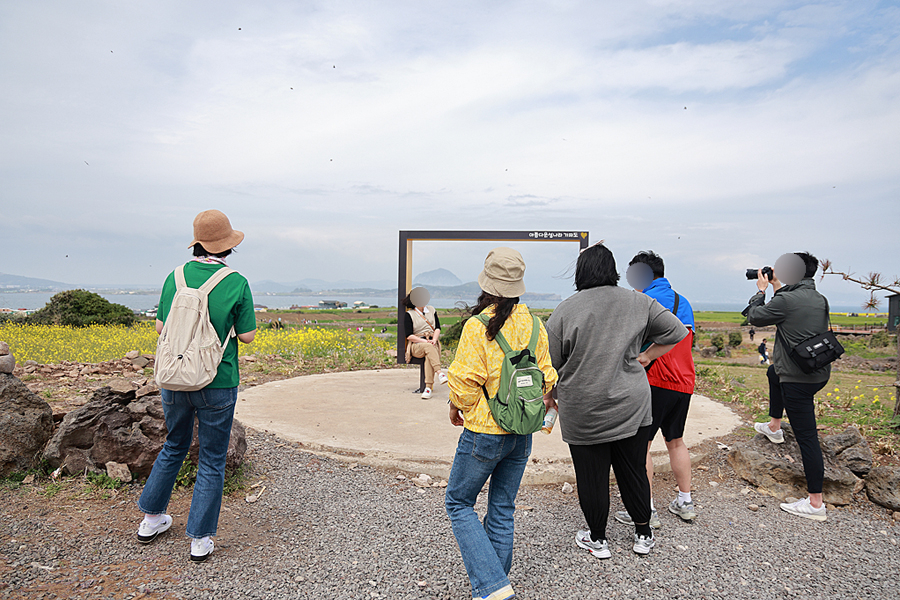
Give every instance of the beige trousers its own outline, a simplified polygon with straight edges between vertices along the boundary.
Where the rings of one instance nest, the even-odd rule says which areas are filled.
[[[428,388],[433,388],[435,373],[441,370],[439,344],[435,345],[428,343],[416,342],[418,343],[411,343],[411,355],[418,358],[425,357],[425,383]]]

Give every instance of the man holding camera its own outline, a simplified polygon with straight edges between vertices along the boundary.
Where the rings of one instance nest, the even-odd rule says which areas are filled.
[[[826,509],[823,502],[824,463],[816,428],[814,397],[826,384],[830,376],[830,364],[806,374],[791,357],[791,350],[805,341],[827,330],[829,321],[827,300],[817,292],[813,278],[818,266],[818,260],[808,253],[784,254],[776,263],[774,270],[768,267],[757,271],[756,283],[759,290],[751,299],[743,313],[754,326],[776,325],[777,331],[772,354],[773,364],[766,370],[770,388],[770,423],[755,423],[755,429],[775,444],[784,443],[781,421],[785,411],[790,421],[793,432],[800,447],[809,496],[794,503],[781,503],[781,509],[792,514],[817,521],[826,520]],[[765,293],[771,283],[775,296],[766,304]]]

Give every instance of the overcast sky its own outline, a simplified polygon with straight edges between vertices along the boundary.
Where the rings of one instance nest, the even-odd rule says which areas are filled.
[[[755,288],[742,277],[744,269],[773,263],[782,253],[804,249],[854,271],[899,275],[900,171],[900,9],[895,2],[855,0],[821,2],[680,0],[501,2],[236,2],[3,2],[0,14],[0,272],[81,284],[144,283],[156,285],[188,255],[192,219],[201,209],[220,208],[247,237],[229,263],[253,281],[314,279],[396,280],[398,229],[584,230],[613,249],[623,275],[632,254],[644,248],[661,253],[676,289],[696,301],[745,301]],[[465,281],[474,280],[485,253],[477,244],[420,244],[414,250],[414,273],[444,266]],[[531,290],[568,292],[571,283],[556,278],[576,256],[575,244],[537,244],[527,250]],[[864,293],[837,278],[821,286],[835,303],[862,303]]]

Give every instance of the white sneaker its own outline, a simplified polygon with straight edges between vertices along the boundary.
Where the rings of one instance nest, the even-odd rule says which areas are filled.
[[[209,536],[199,539],[192,539],[191,544],[191,549],[190,560],[194,562],[201,562],[206,560],[211,554],[214,548],[214,542]]]
[[[767,437],[772,443],[779,444],[784,443],[784,433],[782,428],[775,432],[772,432],[767,423],[755,423],[754,428],[757,432]]]
[[[428,387],[427,386],[424,390],[423,394],[421,396],[422,399],[428,399],[432,397],[432,389]]]
[[[580,547],[586,549],[594,556],[600,559],[606,559],[611,558],[611,553],[606,539],[595,541],[591,540],[590,530],[579,530],[575,537],[576,544]]]
[[[171,527],[173,520],[170,515],[164,514],[159,522],[159,523],[152,527],[146,520],[146,518],[139,524],[139,528],[137,536],[139,543],[144,544],[148,544],[154,540],[159,534],[165,532]]]
[[[826,521],[826,508],[824,503],[818,509],[811,506],[808,496],[807,498],[791,503],[783,503],[779,505],[781,509],[791,514],[813,520],[822,521]]]
[[[633,550],[636,554],[645,555],[649,554],[650,550],[655,546],[655,538],[651,533],[650,537],[645,536],[634,533],[634,541]]]
[[[438,374],[439,383],[442,384],[447,384],[448,380],[448,379],[447,375],[442,372]]]

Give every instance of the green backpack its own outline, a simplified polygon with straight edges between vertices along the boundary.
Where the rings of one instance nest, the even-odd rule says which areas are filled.
[[[504,354],[498,391],[495,397],[489,397],[485,386],[482,385],[483,392],[491,410],[493,418],[500,427],[507,432],[524,435],[533,433],[541,429],[545,412],[543,400],[544,388],[544,376],[536,362],[536,350],[540,329],[539,320],[533,316],[533,327],[531,337],[527,347],[522,350],[512,350],[502,333],[498,332],[495,339]],[[491,317],[486,315],[480,314],[476,316],[486,327]]]

